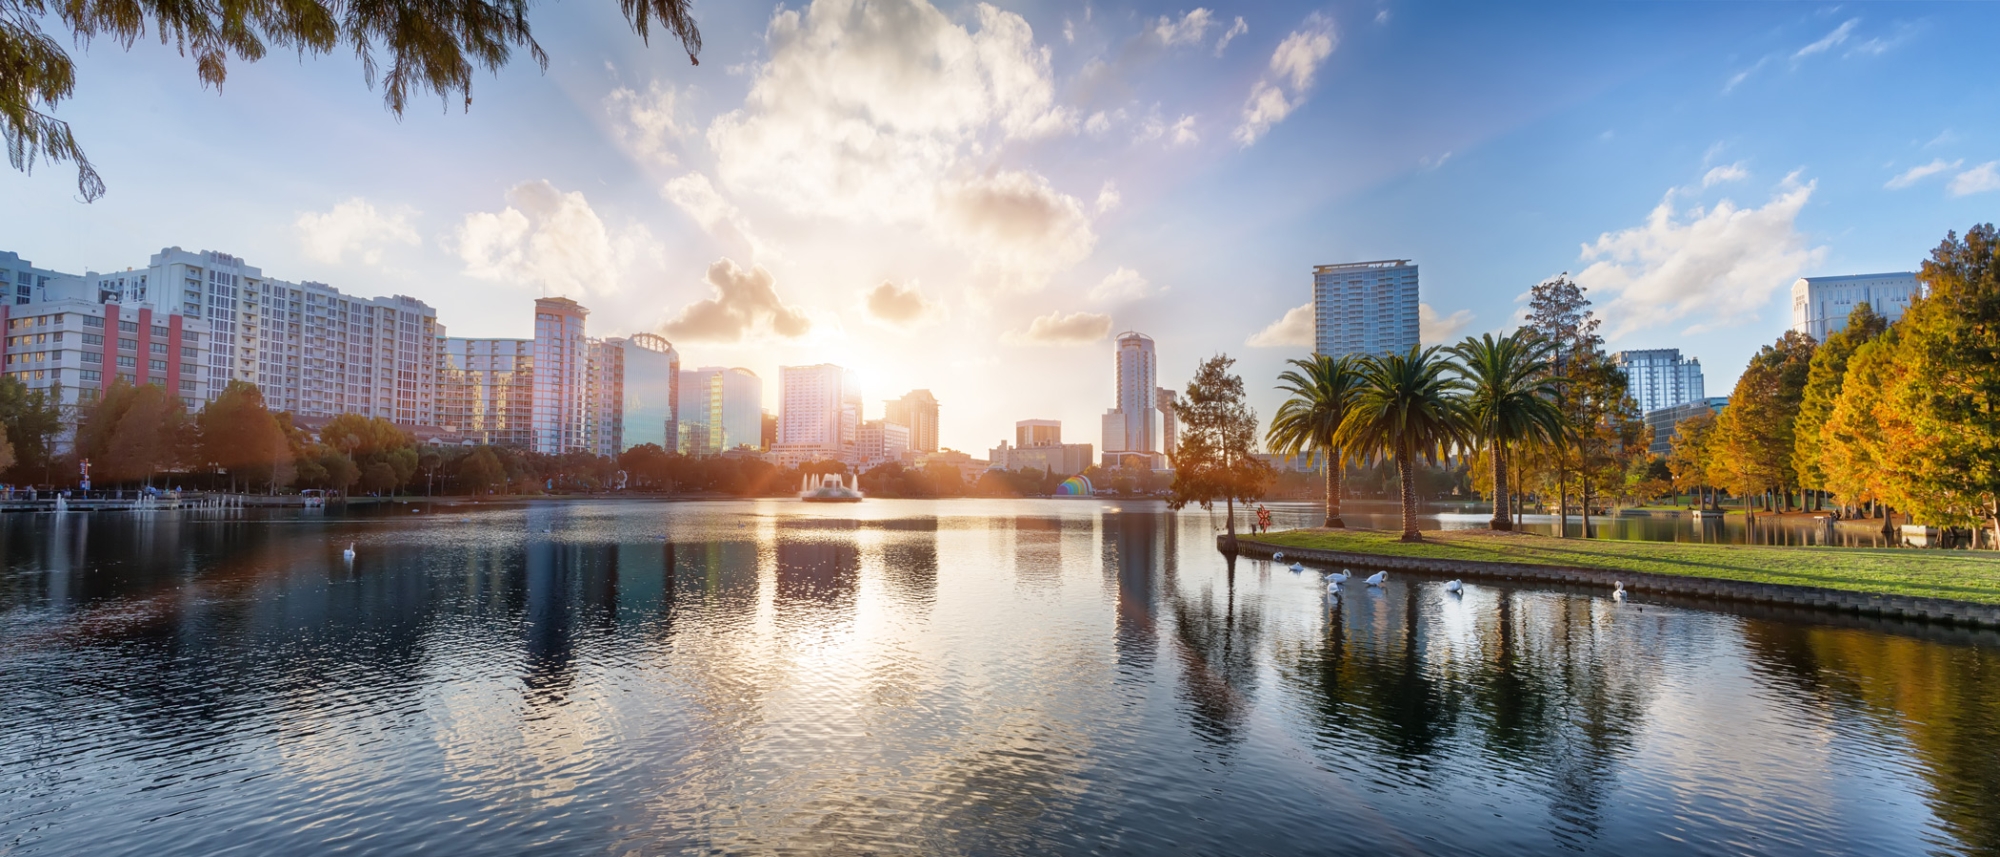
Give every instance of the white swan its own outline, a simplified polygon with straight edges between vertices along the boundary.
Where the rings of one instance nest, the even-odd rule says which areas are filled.
[[[1454,594],[1462,594],[1463,588],[1461,580],[1454,579],[1446,583],[1444,587],[1447,592]]]
[[[1378,571],[1378,572],[1366,578],[1365,581],[1369,586],[1381,586],[1386,580],[1386,571]]]
[[[356,552],[352,542],[343,552],[342,556],[345,561],[352,562],[356,556]]]
[[[1289,566],[1289,570],[1294,573],[1302,573],[1306,568],[1299,562],[1294,562]]]
[[[1612,594],[1612,599],[1623,602],[1626,598],[1626,592],[1621,581],[1614,581],[1615,588]]]
[[[1284,552],[1275,552],[1272,556],[1273,561],[1280,561],[1284,560],[1285,556]]]
[[[1342,571],[1331,574],[1327,577],[1331,584],[1336,586],[1347,581],[1351,576],[1348,571],[1343,569]]]

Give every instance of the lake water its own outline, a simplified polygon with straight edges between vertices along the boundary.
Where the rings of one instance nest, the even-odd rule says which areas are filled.
[[[1455,598],[1435,579],[1403,574],[1329,604],[1316,577],[1214,552],[1214,516],[1139,502],[962,500],[812,507],[785,501],[551,503],[434,513],[6,515],[0,527],[0,855],[893,853],[900,854],[2000,854],[2000,635],[1811,613],[1606,599],[1601,591],[1472,585]]]

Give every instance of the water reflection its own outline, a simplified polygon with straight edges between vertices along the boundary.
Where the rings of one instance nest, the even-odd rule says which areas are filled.
[[[12,854],[402,853],[1071,852],[1307,853],[1995,853],[2000,846],[2000,635],[1799,612],[1706,610],[1665,600],[1616,604],[1588,592],[1478,585],[1451,596],[1433,579],[1406,573],[1329,601],[1315,576],[1212,552],[1212,520],[1135,502],[878,502],[832,511],[772,503],[535,505],[477,510],[448,527],[386,515],[10,515],[0,529],[0,852]]]

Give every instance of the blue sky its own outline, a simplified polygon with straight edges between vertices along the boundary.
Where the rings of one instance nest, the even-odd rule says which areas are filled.
[[[670,42],[644,48],[605,2],[542,5],[531,19],[553,61],[545,74],[523,61],[476,83],[470,113],[420,101],[398,122],[347,56],[234,64],[222,95],[200,88],[188,61],[153,43],[125,52],[103,43],[80,56],[79,96],[60,108],[111,185],[103,201],[81,205],[62,166],[0,177],[0,246],[61,270],[125,268],[167,245],[234,252],[281,279],[323,281],[357,294],[406,293],[432,303],[453,335],[528,336],[532,297],[565,293],[592,307],[595,334],[665,331],[691,365],[745,365],[775,384],[777,365],[830,361],[858,368],[869,388],[869,411],[911,387],[932,387],[944,402],[944,443],[983,451],[1024,418],[1062,418],[1068,440],[1093,442],[1112,389],[1110,334],[1136,328],[1157,339],[1164,386],[1180,386],[1205,355],[1236,354],[1265,414],[1277,405],[1267,379],[1303,349],[1286,313],[1308,301],[1313,264],[1388,258],[1417,260],[1435,338],[1510,327],[1529,286],[1563,270],[1584,278],[1618,347],[1678,347],[1702,360],[1711,394],[1725,394],[1751,352],[1784,330],[1794,277],[1913,269],[1948,230],[1995,219],[2000,188],[2000,59],[1990,50],[2000,8],[1981,4],[1753,4],[931,5],[921,0],[701,5],[702,65],[693,68]]]

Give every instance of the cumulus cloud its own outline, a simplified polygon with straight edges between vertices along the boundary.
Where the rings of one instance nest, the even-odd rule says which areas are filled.
[[[415,213],[403,208],[385,214],[363,198],[355,197],[337,204],[327,212],[304,212],[296,219],[295,226],[304,251],[308,258],[322,263],[337,264],[351,252],[367,265],[379,264],[384,244],[420,245],[421,238],[408,219]]]
[[[751,231],[739,209],[719,192],[705,174],[692,172],[668,181],[661,189],[662,195],[695,220],[705,232],[719,239],[738,243],[754,252],[763,252],[767,247]]]
[[[678,163],[672,147],[695,130],[680,122],[677,116],[678,91],[674,87],[654,81],[644,93],[625,87],[614,89],[604,100],[605,109],[612,116],[614,136],[627,151],[638,158],[670,165]]]
[[[705,279],[713,293],[712,297],[688,305],[672,320],[663,326],[662,334],[674,340],[733,343],[767,334],[785,338],[795,338],[806,335],[811,323],[802,311],[783,302],[778,296],[773,275],[759,264],[746,271],[732,259],[724,258],[710,264]]]
[[[1420,329],[1420,341],[1427,345],[1436,345],[1449,344],[1458,340],[1460,335],[1473,319],[1473,314],[1468,310],[1460,309],[1447,316],[1440,317],[1436,310],[1427,303],[1420,303],[1418,309]]]
[[[1254,84],[1242,112],[1242,118],[1233,136],[1243,146],[1247,147],[1304,103],[1319,68],[1337,46],[1337,39],[1331,20],[1315,12],[1306,21],[1304,27],[1289,34],[1274,52],[1269,63],[1269,73]]]
[[[1062,346],[1087,344],[1101,340],[1109,334],[1112,320],[1108,315],[1084,312],[1078,312],[1066,315],[1058,311],[1033,319],[1025,331],[1008,331],[1002,335],[1002,342],[1017,345]]]
[[[1281,318],[1246,339],[1246,346],[1262,348],[1285,347],[1312,347],[1315,329],[1312,303],[1288,309]]]
[[[1101,280],[1089,293],[1089,298],[1094,301],[1107,302],[1119,302],[1140,299],[1148,294],[1149,283],[1144,277],[1134,270],[1121,266]]]
[[[1185,14],[1181,20],[1176,23],[1170,16],[1162,16],[1155,21],[1152,27],[1152,34],[1162,44],[1168,46],[1200,43],[1209,27],[1214,23],[1212,11],[1205,8],[1198,8]]]
[[[1583,245],[1580,257],[1592,263],[1576,277],[1579,283],[1611,298],[1604,311],[1611,339],[1647,326],[1691,320],[1687,333],[1753,320],[1775,291],[1824,258],[1825,247],[1814,248],[1796,225],[1797,216],[1812,195],[1817,182],[1801,184],[1789,175],[1763,207],[1740,207],[1725,199],[1709,210],[1699,206],[1677,211],[1674,191],[1669,190],[1643,225],[1601,235],[1594,243]]]
[[[1949,192],[1954,196],[1962,196],[1979,193],[2000,190],[2000,161],[1991,161],[1960,173],[1952,179],[1948,186]]]
[[[1097,197],[1094,208],[1097,213],[1101,214],[1116,208],[1120,205],[1122,198],[1114,182],[1107,180],[1103,185]]]
[[[1743,166],[1741,161],[1733,164],[1713,167],[1704,174],[1701,187],[1706,188],[1719,184],[1743,180],[1749,176],[1748,172]]]
[[[884,281],[866,294],[865,305],[870,316],[876,320],[892,326],[908,328],[916,327],[941,315],[942,306],[925,296],[915,284],[902,288],[891,282]]]
[[[1247,24],[1242,16],[1237,16],[1231,26],[1219,37],[1214,50],[1214,55],[1219,58],[1222,56],[1228,44],[1238,36],[1246,34],[1248,30]]]
[[[1038,286],[1053,272],[1070,267],[1087,256],[1096,241],[1081,200],[1054,190],[1041,175],[1019,171],[1004,171],[942,186],[938,202],[942,223],[948,226],[947,239],[975,259],[976,269],[995,272],[1004,284]]]
[[[1926,164],[1915,166],[1891,178],[1884,187],[1888,189],[1900,189],[1908,187],[1930,176],[1958,168],[1963,164],[1963,159],[1947,162],[1940,158]]]
[[[1173,146],[1189,145],[1198,142],[1199,136],[1194,129],[1196,118],[1192,115],[1184,115],[1174,123],[1170,130],[1170,139]]]
[[[467,215],[455,236],[456,250],[470,276],[537,285],[550,294],[584,296],[611,293],[620,289],[623,268],[652,249],[653,241],[642,227],[635,226],[613,235],[580,192],[562,192],[544,179],[519,184],[506,193],[507,207],[498,212],[479,212]]]

